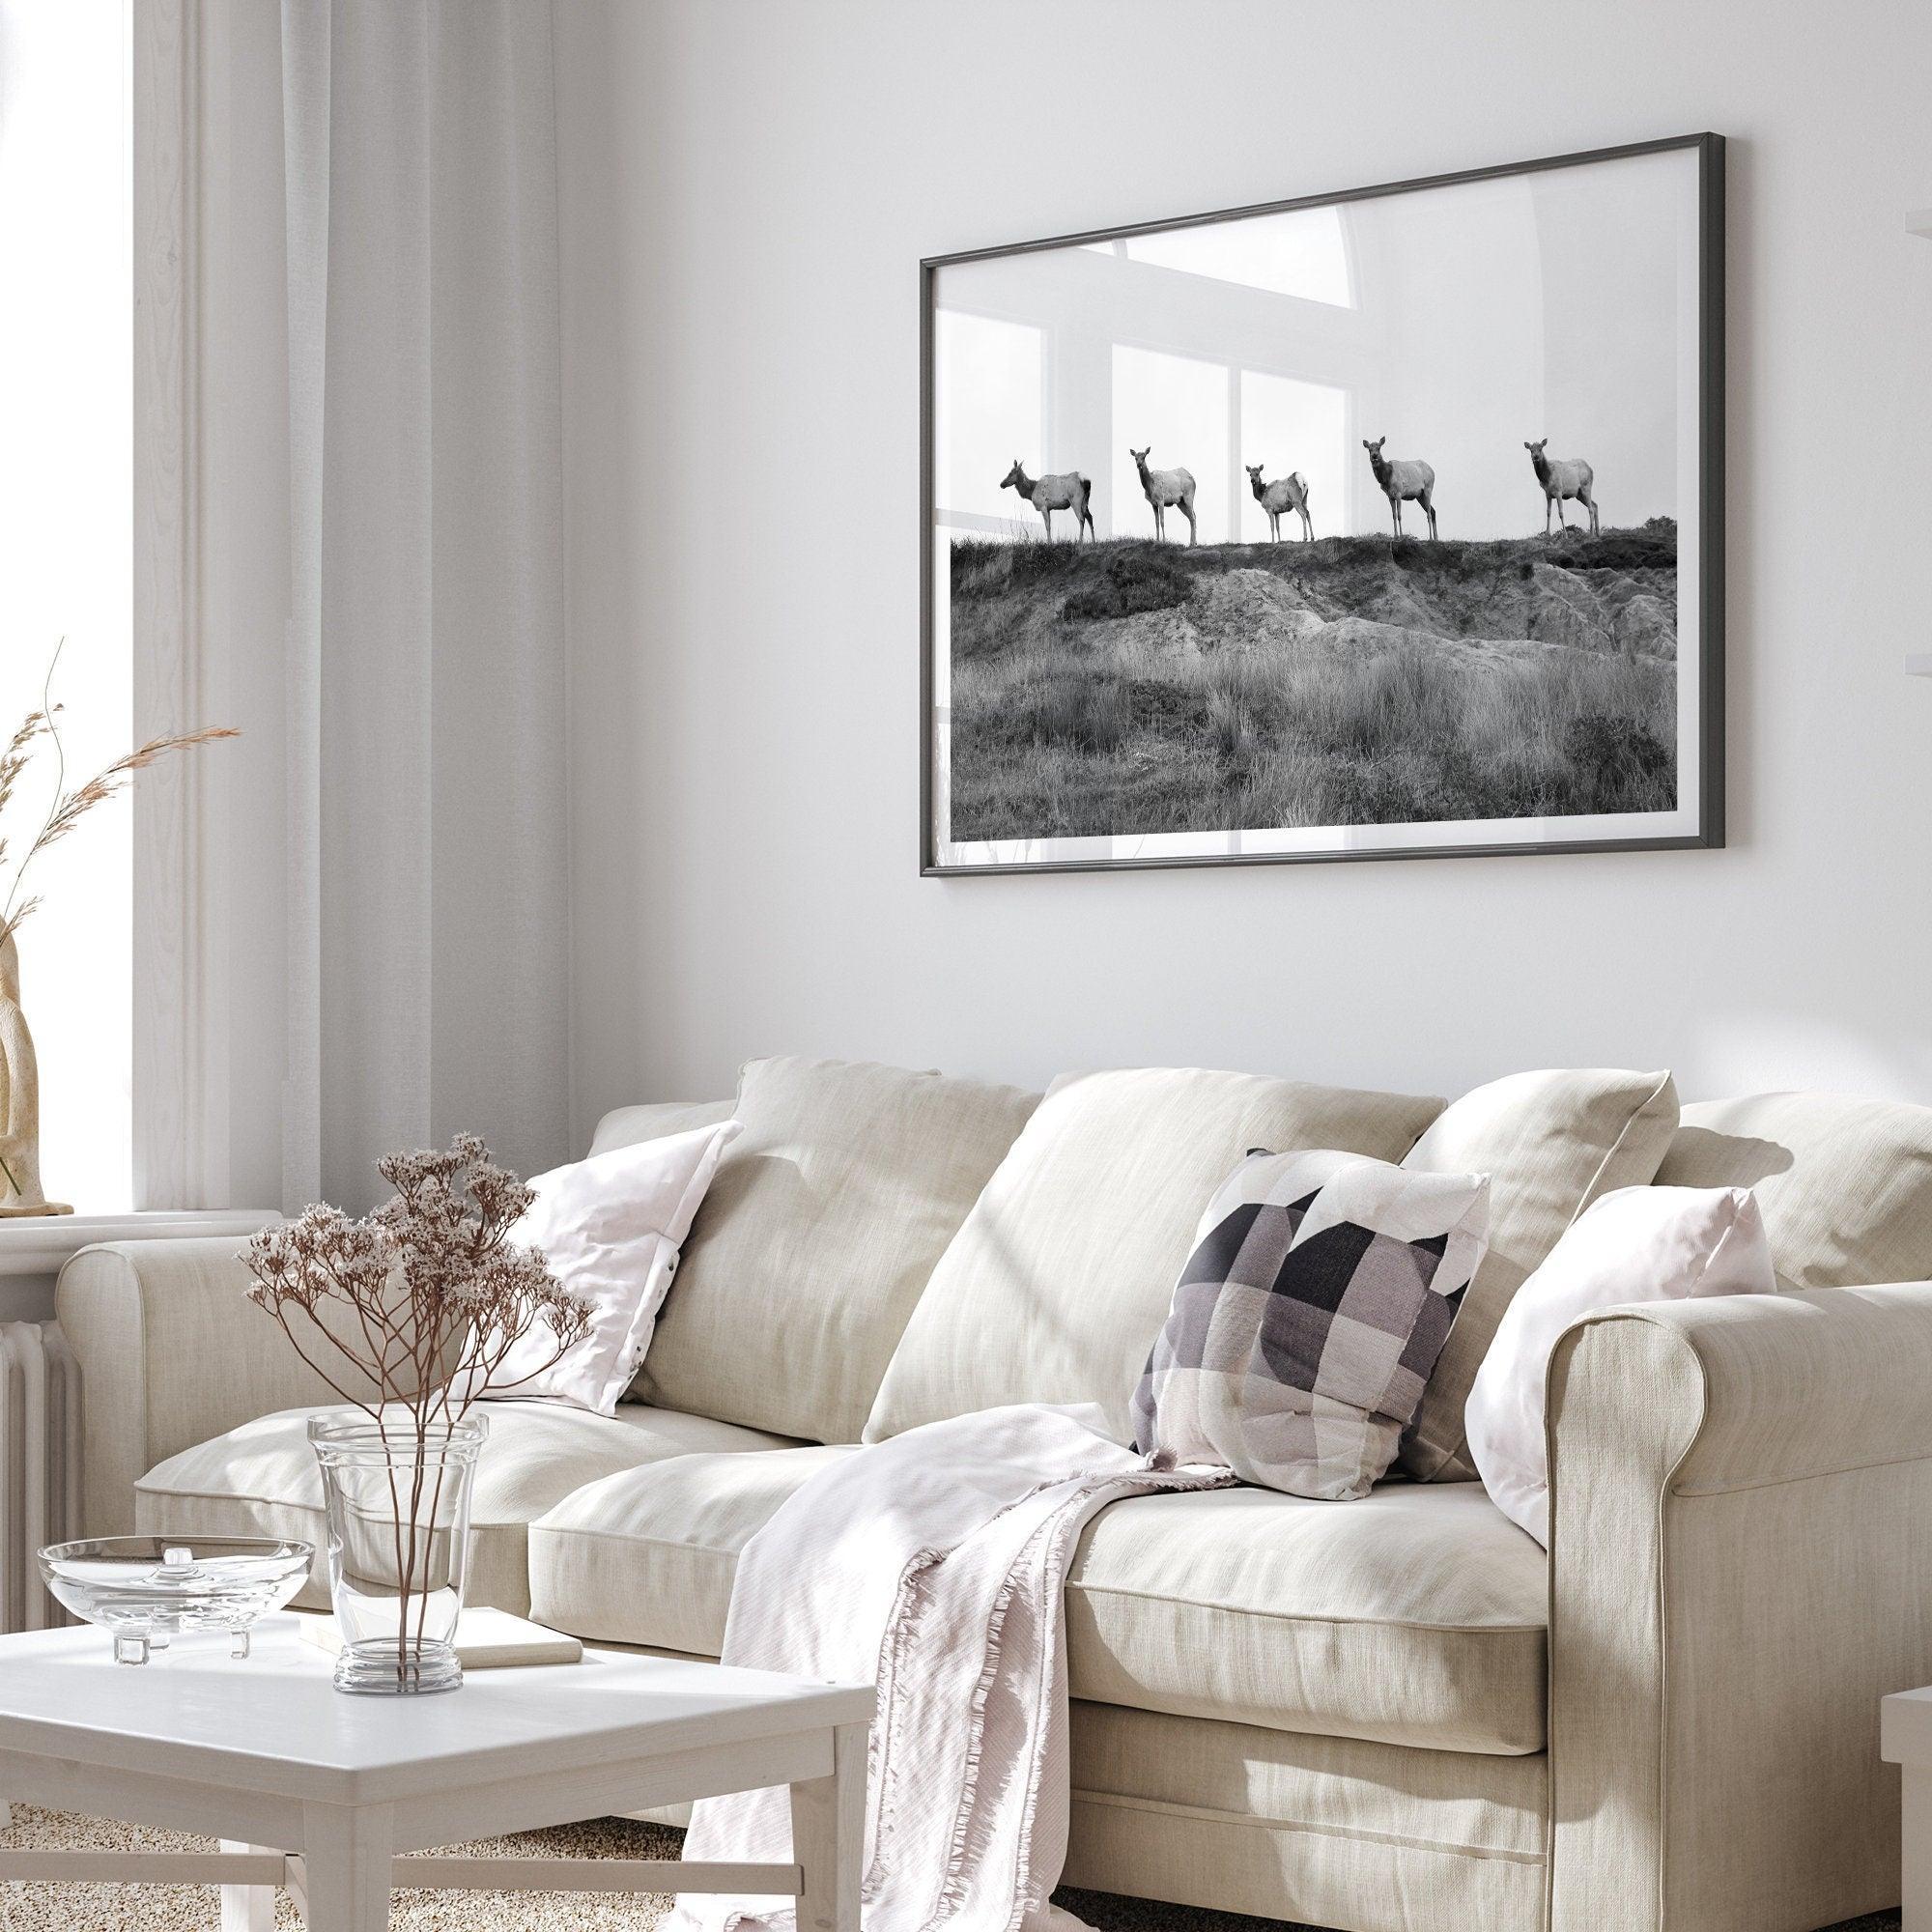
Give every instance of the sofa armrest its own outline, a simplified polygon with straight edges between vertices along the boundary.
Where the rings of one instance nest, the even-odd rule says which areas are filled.
[[[80,1367],[84,1435],[82,1534],[130,1533],[134,1525],[134,1483],[159,1461],[251,1419],[284,1408],[339,1400],[302,1360],[273,1319],[244,1299],[251,1278],[240,1256],[242,1239],[226,1237],[104,1244],[80,1251],[62,1269],[56,1291],[56,1315]],[[363,1390],[367,1382],[345,1375],[344,1386]]]
[[[1878,1701],[1885,1692],[1932,1681],[1932,1283],[1764,1296],[1711,1297],[1609,1311],[1566,1331],[1551,1357],[1547,1413],[1551,1478],[1549,1738],[1552,1833],[1549,1868],[1551,1932],[1675,1932],[1681,1927],[1799,1932],[1896,1903],[1900,1879],[1896,1771],[1878,1758]]]

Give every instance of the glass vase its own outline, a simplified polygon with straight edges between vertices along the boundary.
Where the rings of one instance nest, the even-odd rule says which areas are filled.
[[[386,1408],[380,1422],[358,1411],[313,1417],[307,1431],[321,1468],[326,1506],[327,1579],[341,1643],[333,1681],[338,1691],[376,1694],[421,1694],[457,1689],[463,1680],[454,1640],[466,1588],[474,1473],[486,1428],[481,1415],[424,1420],[405,1408]]]

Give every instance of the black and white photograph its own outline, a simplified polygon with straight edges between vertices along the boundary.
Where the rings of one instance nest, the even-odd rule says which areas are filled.
[[[945,871],[1721,843],[1721,143],[1698,136],[924,263],[927,572],[924,868]]]

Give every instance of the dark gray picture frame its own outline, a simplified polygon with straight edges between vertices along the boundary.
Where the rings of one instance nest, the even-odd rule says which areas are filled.
[[[1724,844],[1724,531],[1725,350],[1724,140],[1706,132],[1259,204],[1231,210],[927,257],[920,263],[921,421],[921,652],[920,864],[922,875],[934,877],[1203,866],[1715,848]],[[938,279],[950,267],[1047,250],[1120,242],[1235,219],[1361,202],[1520,175],[1529,175],[1675,151],[1694,151],[1696,158],[1696,361],[1698,372],[1696,503],[1679,507],[1679,526],[1696,522],[1699,564],[1692,605],[1698,615],[1698,761],[1695,786],[1679,799],[1678,816],[1692,814],[1691,830],[1661,836],[1579,837],[1506,842],[1450,842],[1371,849],[1224,852],[1088,858],[1051,857],[983,863],[942,862],[935,814],[935,632],[936,560],[935,339]]]

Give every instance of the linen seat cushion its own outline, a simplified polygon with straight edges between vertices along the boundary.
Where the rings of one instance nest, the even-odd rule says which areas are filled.
[[[1402,1162],[1407,1168],[1431,1172],[1482,1172],[1491,1175],[1489,1246],[1437,1360],[1399,1458],[1399,1467],[1419,1479],[1461,1482],[1474,1478],[1463,1414],[1477,1373],[1511,1299],[1581,1211],[1604,1194],[1653,1180],[1678,1125],[1678,1099],[1669,1073],[1605,1069],[1554,1069],[1519,1073],[1473,1090],[1445,1108]]]
[[[638,1405],[621,1405],[612,1418],[554,1402],[496,1401],[480,1410],[489,1425],[475,1478],[469,1602],[526,1615],[529,1605],[526,1532],[528,1523],[573,1491],[611,1473],[700,1450],[728,1461],[740,1453],[789,1446],[786,1438]],[[180,1537],[272,1536],[310,1541],[320,1552],[327,1544],[321,1474],[306,1435],[307,1420],[337,1406],[288,1409],[257,1419],[164,1460],[140,1480],[136,1490],[136,1525],[141,1534]],[[328,1598],[321,1554],[299,1603],[325,1608]]]
[[[1137,1067],[1057,1078],[937,1264],[891,1362],[866,1428],[866,1440],[877,1441],[924,1423],[1019,1401],[1099,1404],[1118,1440],[1131,1440],[1130,1400],[1192,1244],[1196,1222],[1218,1184],[1251,1150],[1332,1149],[1398,1161],[1441,1108],[1437,1099],[1324,1088],[1248,1073]]]
[[[1105,1508],[1086,1529],[1068,1576],[1066,1609],[1071,1696],[1114,1706],[1444,1750],[1513,1754],[1541,1750],[1545,1724],[1547,1565],[1542,1549],[1499,1513],[1478,1485],[1385,1485],[1359,1501],[1337,1505],[1251,1488],[1128,1498]],[[532,1615],[585,1638],[719,1656],[737,1556],[753,1534],[828,1459],[852,1450],[815,1448],[747,1457],[694,1455],[610,1476],[567,1496],[529,1529]]]
[[[615,1473],[573,1492],[529,1526],[531,1615],[588,1639],[631,1643],[710,1658],[720,1656],[737,1559],[745,1545],[793,1492],[827,1463],[856,1452],[857,1444],[801,1446],[745,1459],[695,1454],[666,1462],[646,1483],[641,1469]]]
[[[1790,1092],[1690,1104],[1655,1179],[1663,1184],[1692,1187],[1748,1186],[1757,1200],[1777,1276],[1786,1290],[1882,1285],[1932,1279],[1932,1107],[1827,1093]]]
[[[876,1065],[773,1058],[746,1065],[734,1109],[744,1130],[726,1151],[683,1248],[678,1272],[632,1393],[639,1401],[816,1441],[856,1441],[890,1358],[936,1263],[1038,1101],[1021,1090]]]

